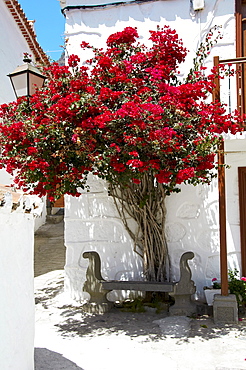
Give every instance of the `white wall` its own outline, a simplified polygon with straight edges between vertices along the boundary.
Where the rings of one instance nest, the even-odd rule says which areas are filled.
[[[0,320],[0,367],[4,370],[33,370],[34,366],[34,333],[35,313],[33,284],[34,280],[33,267],[33,255],[34,235],[33,231],[34,227],[33,215],[25,213],[21,210],[10,213],[8,209],[0,207],[0,237],[1,241],[0,256],[0,313],[1,311]]]
[[[17,66],[23,64],[23,53],[27,52],[31,54],[31,52],[24,38],[16,24],[14,20],[6,6],[3,0],[0,0],[0,33],[1,35],[0,40],[0,104],[7,103],[15,100],[16,99],[8,74],[14,71]],[[0,184],[11,184],[11,176],[3,170],[0,170]]]
[[[0,43],[0,104],[10,102],[16,100],[15,95],[12,88],[9,77],[6,76],[10,73],[14,71],[17,66],[23,64],[23,53],[26,52],[32,54],[25,39],[17,25],[6,6],[3,0],[0,0],[0,35],[1,33]]]
[[[206,63],[207,67],[212,67],[214,54],[223,59],[235,57],[235,33],[234,2],[230,0],[205,0],[205,10],[194,12],[190,6],[190,1],[178,0],[168,0],[92,10],[67,10],[66,35],[68,39],[68,52],[78,54],[85,60],[89,55],[82,54],[79,44],[83,40],[99,47],[103,46],[107,37],[112,33],[122,30],[125,26],[137,26],[142,41],[148,39],[148,29],[155,29],[157,24],[164,25],[169,25],[176,30],[190,52],[181,74],[189,69],[198,46],[212,25],[222,25],[222,33],[225,37],[214,48]],[[141,277],[141,262],[136,254],[132,253],[132,242],[124,230],[111,201],[107,196],[107,189],[98,184],[101,190],[90,194],[82,194],[79,199],[66,196],[65,233],[65,243],[67,247],[67,260],[65,269],[67,274],[66,288],[75,299],[85,299],[82,289],[87,263],[82,257],[83,250],[97,250],[101,254],[103,277],[112,279],[129,277],[136,278]],[[186,251],[195,251],[195,259],[190,263],[197,288],[197,295],[199,299],[204,299],[203,286],[210,285],[213,277],[219,278],[219,240],[218,197],[217,180],[209,186],[183,186],[180,194],[173,195],[167,199],[167,223],[166,228],[172,267],[172,280],[179,280],[179,258]],[[246,158],[245,153],[229,154],[226,159],[233,166],[227,172],[228,190],[228,258],[230,267],[239,267],[240,262],[239,220],[237,185],[237,166],[246,164]],[[223,101],[228,105],[228,80],[224,81],[221,87]],[[237,140],[227,141],[231,151],[238,150]],[[82,2],[67,0],[66,5],[82,4]],[[232,93],[232,108],[236,105],[234,89]],[[231,80],[232,89],[235,88],[235,81]],[[244,146],[244,139],[240,142]]]
[[[204,38],[211,27],[215,25],[222,25],[222,32],[225,37],[220,43],[216,51],[215,56],[218,52],[221,57],[226,58],[231,55],[235,56],[234,44],[235,40],[234,2],[230,0],[206,0],[204,10],[195,12],[190,5],[190,0],[166,0],[119,6],[88,9],[71,9],[65,12],[66,16],[65,37],[68,41],[67,47],[69,54],[74,53],[79,53],[84,60],[87,56],[82,54],[80,46],[81,41],[85,41],[90,43],[99,48],[105,45],[106,40],[109,35],[115,32],[123,30],[127,26],[137,27],[140,35],[140,41],[146,41],[149,37],[149,30],[156,29],[157,25],[163,26],[167,25],[176,30],[178,34],[191,54],[187,58],[188,65],[190,65],[199,44]],[[110,3],[110,0],[100,1],[82,1],[66,0],[66,6],[82,4],[102,4]],[[222,47],[226,45],[226,50]]]
[[[29,199],[24,207],[22,201],[19,208],[15,211],[11,212],[12,206],[12,201],[10,196],[5,207],[0,206],[0,238],[1,242],[0,249],[0,368],[4,370],[34,370],[34,325],[35,321],[34,312],[34,297],[33,284],[34,280],[33,265],[33,256],[34,230],[45,222],[46,211],[45,207],[42,208],[42,200],[35,200],[37,208],[34,210],[33,204],[34,198]],[[0,104],[11,102],[16,99],[8,74],[14,70],[17,66],[23,64],[23,53],[26,52],[32,54],[21,32],[6,6],[4,1],[0,0]],[[0,184],[6,185],[11,183],[11,176],[3,170],[0,170]],[[30,207],[31,213],[25,213],[26,207]],[[34,221],[34,213],[40,214]]]
[[[25,39],[16,23],[10,13],[3,0],[0,0],[0,35],[1,33],[0,42],[0,104],[11,102],[16,100],[16,98],[8,74],[14,71],[18,65],[23,65],[23,53],[26,52],[32,55],[32,53]],[[9,185],[12,183],[12,177],[4,169],[0,169],[0,184]],[[46,215],[46,208],[44,207],[39,217],[35,219],[35,230],[43,224],[45,223]]]
[[[205,66],[210,69],[213,65],[213,57],[218,56],[222,59],[235,58],[235,6],[234,1],[228,0],[206,0],[204,9],[200,11],[194,11],[192,6],[190,0],[167,0],[163,1],[153,1],[120,6],[112,6],[99,8],[85,9],[70,9],[66,11],[65,35],[67,52],[66,56],[73,53],[79,55],[82,61],[91,58],[90,50],[82,51],[80,47],[81,41],[87,42],[96,47],[100,48],[104,46],[109,35],[116,32],[121,31],[128,26],[137,27],[140,37],[139,42],[148,43],[149,34],[149,30],[155,30],[157,25],[163,26],[167,25],[176,30],[188,51],[185,64],[180,66],[180,77],[185,76],[192,65],[193,59],[200,44],[205,38],[210,29],[215,26],[221,26],[221,33],[223,37],[213,49],[206,62]],[[62,7],[73,5],[94,4],[104,4],[111,3],[111,0],[100,1],[72,0],[66,0]],[[228,81],[221,81],[221,98],[228,105]],[[232,95],[232,106],[236,107],[236,95]],[[230,81],[232,89],[235,88],[235,79]]]
[[[31,52],[24,38],[16,24],[14,20],[6,6],[3,0],[0,0],[0,33],[1,35],[0,40],[0,104],[7,103],[15,100],[16,99],[8,74],[14,71],[17,66],[23,64],[23,53],[27,52],[31,54]],[[11,184],[11,176],[3,170],[0,170],[0,184]]]
[[[77,300],[89,298],[87,294],[82,292],[88,261],[82,257],[83,252],[91,250],[96,251],[100,254],[102,262],[103,275],[106,279],[137,280],[142,280],[142,260],[133,250],[133,242],[126,232],[115,208],[112,199],[108,197],[107,187],[104,181],[92,176],[90,180],[91,190],[89,194],[85,192],[78,198],[65,195],[65,244],[67,248],[65,272],[66,270],[65,285],[66,291],[70,292],[71,297]],[[111,294],[111,298],[122,297],[122,294]]]

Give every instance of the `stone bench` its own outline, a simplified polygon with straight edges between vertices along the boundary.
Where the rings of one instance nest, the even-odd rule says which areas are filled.
[[[114,304],[107,299],[107,293],[113,290],[130,290],[148,292],[163,292],[167,293],[174,298],[175,302],[169,309],[169,313],[172,315],[190,315],[196,312],[196,305],[192,300],[192,296],[196,290],[194,283],[191,279],[192,276],[188,261],[194,258],[194,252],[187,252],[182,255],[180,261],[180,280],[174,283],[168,282],[136,281],[127,281],[105,280],[101,274],[101,262],[99,254],[94,251],[88,251],[83,253],[83,257],[89,259],[89,264],[86,273],[86,281],[82,290],[90,294],[90,299],[88,303],[84,305],[84,309],[88,312],[102,313],[108,311]]]

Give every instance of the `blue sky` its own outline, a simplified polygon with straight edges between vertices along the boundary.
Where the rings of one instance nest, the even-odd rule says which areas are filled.
[[[64,37],[63,39],[65,19],[61,12],[60,3],[58,0],[17,0],[25,13],[28,20],[35,20],[35,25],[34,25],[37,36],[37,39],[39,43],[48,56],[53,60],[58,60],[63,50],[60,46],[64,44]]]

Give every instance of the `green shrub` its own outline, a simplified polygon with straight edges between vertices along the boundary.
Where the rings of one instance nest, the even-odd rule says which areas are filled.
[[[229,280],[229,290],[231,294],[235,294],[237,299],[238,305],[245,305],[246,303],[246,277],[241,277],[240,279],[239,271],[236,269],[232,270],[229,270],[228,274]]]

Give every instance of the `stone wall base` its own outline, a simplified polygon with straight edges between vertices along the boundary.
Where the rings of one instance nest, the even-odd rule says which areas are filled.
[[[215,324],[220,323],[237,323],[238,321],[238,309],[236,297],[234,294],[230,294],[227,296],[223,296],[219,294],[214,295],[213,312],[213,316]]]

